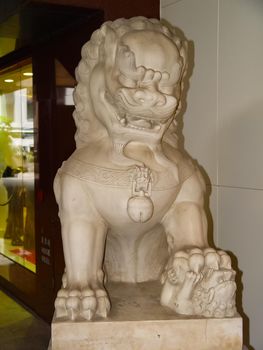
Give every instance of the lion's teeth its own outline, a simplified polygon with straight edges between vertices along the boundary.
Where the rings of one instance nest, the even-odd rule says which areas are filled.
[[[152,128],[157,131],[161,129],[161,126],[158,124],[157,124]]]
[[[120,119],[120,122],[124,127],[127,123],[127,121],[125,117],[124,117]]]
[[[131,115],[122,113],[120,113],[116,115],[117,119],[121,125],[127,127],[138,130],[150,130],[159,131],[161,128],[161,126],[155,122],[150,120],[142,119],[144,118],[135,117]]]

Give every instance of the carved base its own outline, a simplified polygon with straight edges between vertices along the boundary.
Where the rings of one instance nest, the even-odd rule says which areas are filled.
[[[82,349],[93,350],[182,350],[242,350],[242,319],[237,315],[232,318],[214,319],[183,317],[175,314],[170,310],[163,307],[159,304],[159,298],[161,286],[156,281],[134,285],[121,283],[110,284],[107,288],[111,297],[112,307],[109,319],[96,318],[93,322],[78,321],[74,322],[61,319],[52,321],[52,336],[50,350],[78,350]]]

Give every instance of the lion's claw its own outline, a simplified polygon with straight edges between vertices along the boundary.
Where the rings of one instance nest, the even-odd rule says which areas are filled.
[[[84,297],[82,301],[82,305],[81,316],[87,320],[89,321],[94,317],[97,307],[97,301],[95,297]]]
[[[80,317],[85,319],[89,321],[96,315],[106,318],[110,310],[110,302],[108,298],[107,294],[105,290],[101,288],[97,289],[94,292],[91,288],[87,288],[80,290],[76,289],[68,290],[64,288],[59,290],[55,303],[56,315],[57,318],[66,317],[73,321]]]
[[[87,296],[85,296],[82,300],[82,307],[81,314],[83,317],[84,318],[88,320],[91,320],[95,314],[97,307],[97,300],[93,292],[93,295]]]
[[[66,302],[66,298],[61,297],[57,297],[55,301],[55,305],[56,315],[57,318],[66,317],[67,315]]]
[[[66,301],[66,307],[68,311],[68,315],[69,319],[73,320],[74,321],[78,317],[80,308],[80,300],[78,296],[69,296],[69,297]]]
[[[108,298],[106,297],[108,296],[102,296],[97,299],[98,301],[98,305],[96,314],[101,317],[106,318],[108,313],[110,310],[110,303]]]

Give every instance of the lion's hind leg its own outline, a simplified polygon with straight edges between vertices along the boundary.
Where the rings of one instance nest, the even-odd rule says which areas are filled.
[[[87,191],[87,184],[68,175],[62,174],[60,180],[60,195],[57,196],[59,207],[59,214],[61,222],[63,245],[66,269],[66,276],[63,287],[58,293],[55,304],[57,317],[67,317],[73,320],[80,317],[90,320],[96,313],[101,316],[106,317],[110,308],[110,303],[106,292],[103,285],[103,278],[104,276],[102,267],[103,263],[105,242],[107,231],[107,226],[95,208],[91,198]]]

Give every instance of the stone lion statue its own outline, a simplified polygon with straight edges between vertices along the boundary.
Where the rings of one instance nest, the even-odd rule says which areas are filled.
[[[58,171],[54,183],[54,190],[59,207],[66,269],[55,303],[56,317],[66,317],[72,320],[83,318],[89,320],[96,316],[107,317],[111,306],[109,297],[105,288],[106,280],[135,283],[161,279],[163,289],[160,298],[160,303],[180,314],[222,317],[235,315],[235,273],[232,269],[230,258],[226,253],[209,247],[207,239],[207,222],[203,204],[205,185],[199,170],[181,154],[177,147],[175,118],[180,109],[180,100],[187,63],[185,42],[180,41],[173,29],[169,29],[158,20],[137,17],[130,19],[121,19],[103,24],[83,47],[81,60],[76,70],[77,86],[73,95],[76,107],[73,115],[77,126],[75,152],[66,160]]]

